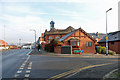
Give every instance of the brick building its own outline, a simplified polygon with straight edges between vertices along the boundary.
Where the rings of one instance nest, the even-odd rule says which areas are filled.
[[[50,24],[50,31],[45,30],[44,34],[44,38],[42,35],[42,37],[40,37],[45,39],[43,40],[47,43],[51,42],[49,41],[53,39],[57,39],[62,42],[63,42],[65,46],[70,45],[75,46],[79,46],[79,50],[83,50],[85,54],[86,53],[95,53],[95,41],[96,41],[91,35],[86,32],[81,28],[75,29],[71,26],[70,26],[65,29],[56,29],[54,26],[55,22],[53,21],[51,21]],[[61,51],[58,49],[57,47],[57,51]]]
[[[108,49],[114,51],[118,54],[120,54],[120,31],[115,31],[117,32],[112,32],[108,34]],[[106,40],[104,36],[99,42],[98,42],[100,46],[106,46]]]
[[[86,53],[95,53],[95,39],[86,32],[81,28],[77,29],[75,29],[75,30],[69,33],[60,39],[58,40],[64,43],[66,45],[79,46],[80,50],[83,50],[85,54]]]
[[[8,46],[8,43],[2,40],[0,40],[0,47],[4,47]]]
[[[51,21],[50,24],[50,31],[47,31],[47,29],[45,30],[44,37],[45,42],[48,43],[51,41],[49,40],[55,39],[59,39],[66,35],[67,34],[75,30],[72,26],[70,26],[65,29],[56,29],[54,26],[55,22],[53,21]]]

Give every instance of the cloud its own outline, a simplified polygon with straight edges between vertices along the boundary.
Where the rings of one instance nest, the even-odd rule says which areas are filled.
[[[21,14],[22,13],[23,14],[36,15],[49,14],[45,12],[40,10],[35,12],[36,11],[31,10],[34,9],[28,6],[24,6],[24,5],[19,6],[13,5],[15,6],[11,5],[13,6],[9,5],[7,5],[3,7],[5,15],[7,13],[11,13],[15,14],[13,13]]]
[[[5,5],[2,6],[2,10],[0,10],[0,12],[4,12],[4,14],[0,14],[0,28],[3,27],[4,23],[6,26],[6,36],[7,41],[11,43],[18,42],[19,38],[21,38],[23,42],[30,41],[28,42],[33,42],[34,40],[34,33],[28,30],[31,29],[36,29],[37,31],[37,38],[39,37],[41,32],[44,32],[45,28],[49,30],[49,24],[50,18],[53,18],[55,22],[55,28],[61,29],[62,28],[64,29],[68,27],[68,26],[72,26],[77,29],[78,28],[81,26],[86,32],[101,32],[105,33],[106,26],[105,21],[105,11],[111,7],[114,9],[108,13],[108,32],[116,31],[117,29],[117,20],[118,15],[117,10],[117,0],[116,1],[116,2],[113,0],[103,0],[105,1],[97,0],[57,0],[53,0],[50,2],[56,2],[56,3],[46,3],[42,5],[40,4],[42,3],[32,3],[35,5],[29,5],[25,5],[25,2],[22,6],[22,4],[18,5],[20,3],[18,2],[24,1],[22,2],[28,1],[28,3],[26,4],[29,4],[29,2],[36,2],[34,1],[43,2],[49,2],[51,1],[45,0],[40,1],[36,0],[18,0],[10,0],[14,2],[13,3],[9,3],[11,2],[7,0],[4,0],[4,2],[6,1]],[[64,2],[62,3],[57,3],[58,2]],[[1,30],[3,30],[2,28]],[[1,33],[0,35],[1,37]],[[8,4],[10,5],[7,5]]]
[[[0,0],[3,2],[90,2],[90,0]]]

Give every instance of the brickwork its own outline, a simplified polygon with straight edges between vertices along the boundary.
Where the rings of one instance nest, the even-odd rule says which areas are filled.
[[[79,30],[76,31],[76,32],[71,35],[63,41],[65,45],[69,45],[68,39],[69,41],[69,39],[74,37],[80,40],[79,42],[80,48],[80,49],[84,51],[83,53],[95,53],[96,52],[95,47],[95,42],[85,34]],[[91,47],[87,47],[86,44],[88,42],[92,42],[92,46]]]
[[[114,51],[118,54],[120,54],[120,41],[115,41],[113,42],[109,42],[108,45],[108,49]],[[105,41],[104,43],[99,43],[100,46],[106,46],[106,45]]]
[[[54,52],[60,54],[61,54],[61,46],[58,46],[54,47]]]

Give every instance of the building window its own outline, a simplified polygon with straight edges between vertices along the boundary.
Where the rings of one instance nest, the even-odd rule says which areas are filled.
[[[77,46],[79,46],[79,42],[77,42]]]
[[[114,42],[111,42],[112,45],[114,45]]]
[[[72,47],[74,44],[72,41],[71,43]]]
[[[76,42],[74,42],[74,46],[76,46]]]
[[[49,39],[53,39],[50,35]]]
[[[86,46],[89,47],[93,46],[92,45],[92,42],[86,42]]]
[[[57,36],[56,39],[59,39],[61,37]]]
[[[71,45],[74,46],[79,46],[79,42],[71,42]]]

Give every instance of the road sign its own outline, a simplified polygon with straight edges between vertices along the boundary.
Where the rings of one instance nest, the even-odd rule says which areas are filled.
[[[83,53],[83,50],[74,50],[74,53]]]
[[[108,40],[108,36],[106,36],[106,40]]]

